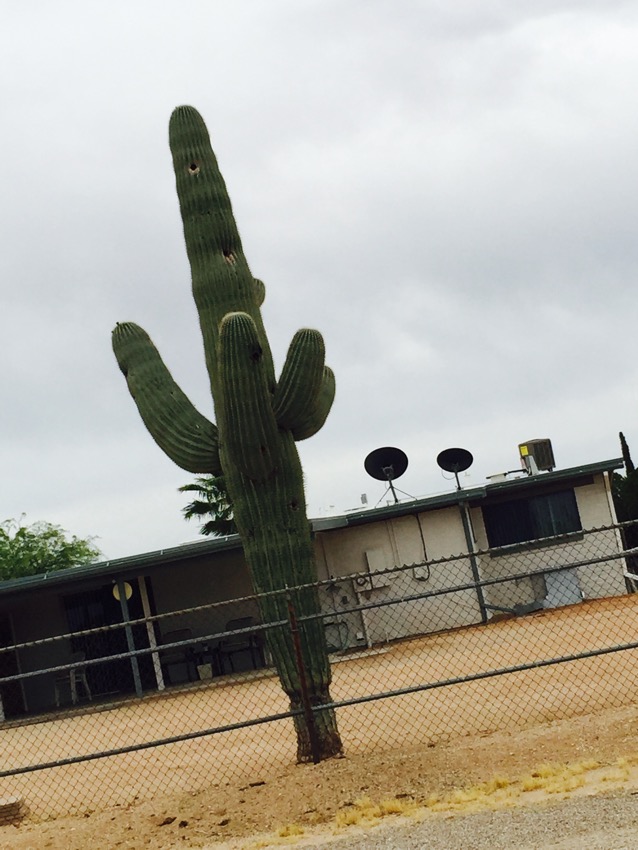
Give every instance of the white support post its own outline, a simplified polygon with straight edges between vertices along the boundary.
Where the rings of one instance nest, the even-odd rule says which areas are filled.
[[[151,614],[149,601],[145,578],[142,576],[138,576],[138,583],[144,616],[146,620],[146,626],[150,649],[157,650],[157,643],[152,621],[150,621]],[[155,651],[151,653],[152,662],[158,690],[161,691],[165,689],[165,684],[161,667],[161,664],[158,652]]]

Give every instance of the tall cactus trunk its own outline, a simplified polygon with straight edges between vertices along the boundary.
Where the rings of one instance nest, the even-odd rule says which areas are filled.
[[[317,580],[310,523],[307,518],[301,465],[292,432],[277,426],[270,412],[272,396],[268,388],[268,365],[264,360],[256,328],[248,316],[240,313],[226,316],[222,322],[219,341],[219,381],[224,390],[223,405],[217,405],[220,434],[220,459],[254,589],[260,596],[262,621],[266,624],[287,620],[287,604],[283,588],[307,586],[296,592],[295,604],[301,623],[301,647],[309,701],[313,706],[329,703],[330,668],[317,591],[310,585]],[[289,628],[268,630],[268,642],[281,683],[294,711],[301,708],[301,684],[295,651]],[[342,749],[333,710],[327,709],[314,715],[316,734],[315,746],[320,759],[340,753]],[[313,760],[311,735],[304,714],[295,715],[299,761]],[[250,399],[253,408],[250,417],[246,416],[246,399]]]
[[[182,468],[195,473],[223,474],[255,591],[260,595],[261,616],[265,625],[287,619],[284,588],[309,585],[297,592],[296,604],[301,626],[301,652],[308,700],[312,706],[330,704],[330,669],[317,591],[310,586],[316,579],[311,529],[306,514],[302,471],[294,441],[309,438],[321,428],[329,412],[335,392],[334,374],[325,364],[323,340],[318,332],[304,328],[294,335],[278,382],[259,308],[266,292],[262,283],[252,277],[245,258],[225,186],[212,151],[204,122],[192,107],[179,107],[171,117],[170,140],[187,250],[191,266],[193,293],[199,314],[211,390],[217,416],[217,427],[200,414],[176,385],[147,334],[134,323],[120,323],[113,332],[114,351],[145,425],[165,453]],[[304,714],[295,714],[299,761],[330,757],[343,751],[333,709],[312,712],[312,731]],[[268,643],[283,688],[294,711],[302,708],[302,690],[295,649],[289,630],[268,629]]]
[[[288,595],[281,590],[287,586],[291,588],[292,602],[299,625],[301,652],[307,699],[312,707],[331,703],[330,690],[331,674],[316,587],[312,583],[316,581],[312,540],[302,501],[292,511],[288,506],[300,498],[297,487],[288,488],[288,482],[275,478],[258,487],[246,479],[243,483],[241,502],[235,504],[235,518],[244,540],[243,547],[255,591],[258,595],[263,624],[285,622],[285,626],[266,629],[267,643],[283,689],[290,701],[290,708],[300,712],[294,719],[297,736],[297,760],[302,763],[341,754],[342,749],[334,709],[324,709],[313,714],[314,742],[303,711],[302,686],[298,661],[288,620]],[[262,520],[264,499],[272,506],[279,505],[278,520],[274,523]],[[288,452],[294,464],[297,453],[293,441],[284,433],[282,437],[282,452]]]

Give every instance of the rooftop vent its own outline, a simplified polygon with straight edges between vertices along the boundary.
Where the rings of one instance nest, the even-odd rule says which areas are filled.
[[[518,445],[522,466],[530,476],[541,471],[552,471],[556,466],[550,439],[534,439]]]

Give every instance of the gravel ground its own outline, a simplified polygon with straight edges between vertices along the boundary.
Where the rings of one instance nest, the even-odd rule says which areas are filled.
[[[634,793],[622,793],[572,799],[553,804],[452,817],[441,816],[429,818],[422,822],[397,826],[388,824],[353,838],[330,840],[330,850],[584,850],[635,850],[638,846],[638,796]]]

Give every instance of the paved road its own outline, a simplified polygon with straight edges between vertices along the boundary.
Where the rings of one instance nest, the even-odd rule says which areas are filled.
[[[554,804],[462,816],[430,818],[420,824],[384,825],[363,835],[331,841],[327,846],[331,850],[585,850],[638,850],[638,795],[626,793],[588,797],[580,797]]]

